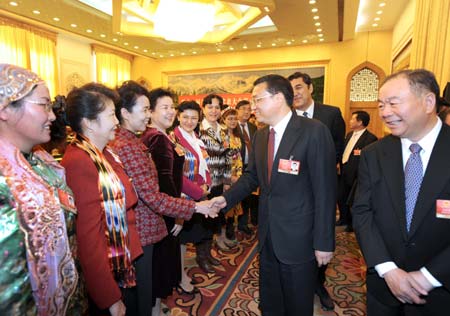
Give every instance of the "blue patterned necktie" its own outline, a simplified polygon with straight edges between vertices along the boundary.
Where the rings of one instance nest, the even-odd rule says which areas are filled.
[[[405,194],[406,216],[407,231],[409,232],[415,206],[422,181],[423,177],[423,168],[422,161],[420,156],[420,152],[422,149],[420,145],[416,143],[412,143],[409,147],[411,154],[406,164],[404,173],[405,175]]]
[[[305,111],[304,113],[303,111],[303,116],[307,118],[309,117],[308,114],[309,113]]]

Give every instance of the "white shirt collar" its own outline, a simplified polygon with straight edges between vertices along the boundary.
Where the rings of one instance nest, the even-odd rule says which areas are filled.
[[[270,128],[274,128],[276,135],[276,137],[280,137],[280,140],[292,116],[292,111],[289,111],[282,120],[281,120],[274,126],[270,126]]]
[[[315,106],[314,100],[313,100],[310,106],[304,111],[300,110],[296,110],[296,112],[299,116],[303,116],[303,113],[306,112],[308,113],[308,118],[313,118],[314,112],[314,104]]]

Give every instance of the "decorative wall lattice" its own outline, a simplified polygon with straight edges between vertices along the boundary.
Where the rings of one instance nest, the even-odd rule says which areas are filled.
[[[368,68],[363,68],[354,75],[351,80],[350,93],[350,101],[374,101],[378,100],[378,96],[379,80],[377,73]]]

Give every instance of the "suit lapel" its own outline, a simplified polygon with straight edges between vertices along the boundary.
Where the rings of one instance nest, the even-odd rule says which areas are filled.
[[[258,149],[254,148],[258,151],[255,151],[255,163],[258,164],[258,160],[262,162],[263,178],[267,186],[268,186],[268,171],[267,167],[268,163],[267,159],[268,153],[268,143],[269,131],[269,127],[266,127],[261,131],[262,135],[261,137],[257,137],[261,139],[261,144],[257,147],[260,147]]]
[[[418,196],[414,212],[410,230],[410,236],[412,236],[420,225],[427,213],[436,209],[433,206],[436,202],[438,195],[449,180],[449,176],[448,172],[444,172],[442,171],[448,169],[448,157],[450,157],[450,148],[449,144],[450,134],[450,128],[443,126],[440,132],[432,151]]]
[[[365,146],[362,145],[365,144],[365,143],[368,133],[366,129],[361,136],[359,138],[354,147],[356,149],[361,149]]]
[[[390,135],[388,141],[381,154],[384,156],[380,159],[381,169],[391,196],[391,199],[394,206],[394,210],[400,223],[400,229],[405,240],[407,240],[406,222],[405,213],[405,202],[404,181],[403,162],[400,138]]]

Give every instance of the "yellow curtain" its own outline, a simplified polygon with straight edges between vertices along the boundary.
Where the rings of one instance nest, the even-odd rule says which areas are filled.
[[[416,7],[415,20],[411,53],[411,68],[425,68],[434,72],[438,81],[442,88],[450,79],[450,0],[417,0]]]
[[[132,56],[127,54],[115,51],[96,45],[92,45],[95,54],[97,82],[104,84],[112,88],[119,86],[123,82],[130,79]]]
[[[33,26],[2,17],[0,15],[0,62],[14,64],[31,70],[39,75],[42,79],[46,81],[48,87],[51,95],[56,95],[56,85],[58,81],[56,67],[56,34],[36,28]]]

